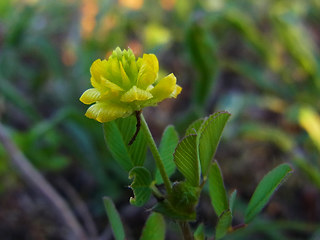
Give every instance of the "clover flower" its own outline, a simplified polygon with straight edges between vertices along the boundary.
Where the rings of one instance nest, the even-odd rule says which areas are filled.
[[[159,66],[157,57],[153,54],[144,54],[142,58],[136,59],[131,49],[121,51],[118,46],[113,52],[108,60],[99,60],[94,61],[90,69],[91,75],[91,83],[93,87],[85,91],[79,99],[85,104],[94,104],[88,108],[85,115],[89,118],[94,119],[102,123],[111,121],[121,117],[125,117],[129,116],[136,111],[140,111],[143,107],[154,106],[158,103],[167,98],[175,98],[181,92],[182,88],[176,84],[176,78],[173,73],[157,81]]]

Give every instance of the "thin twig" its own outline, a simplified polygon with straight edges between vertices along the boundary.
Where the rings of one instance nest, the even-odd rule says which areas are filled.
[[[55,181],[58,185],[62,192],[62,193],[66,195],[66,197],[72,205],[73,208],[78,215],[79,217],[82,221],[88,233],[91,237],[91,238],[96,237],[97,237],[98,233],[98,232],[92,217],[88,209],[86,204],[84,202],[80,197],[76,191],[71,185],[70,183],[63,178],[57,178]]]
[[[8,136],[2,124],[0,122],[0,141],[3,145],[11,160],[11,162],[20,175],[23,180],[33,189],[37,191],[44,197],[45,197],[58,217],[59,217],[64,224],[68,228],[74,239],[82,240],[86,240],[90,239],[84,231],[67,204],[64,200],[46,180],[30,163]]]
[[[229,232],[233,232],[239,229],[247,227],[247,224],[243,223],[239,224],[235,226],[232,226],[229,231]]]

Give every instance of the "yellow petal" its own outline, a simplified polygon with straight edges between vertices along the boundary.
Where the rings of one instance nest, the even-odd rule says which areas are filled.
[[[139,57],[136,62],[137,68],[140,69],[143,61],[143,59]]]
[[[176,90],[176,78],[173,73],[161,79],[158,83],[154,88],[150,90],[151,93],[157,101],[160,101],[166,98],[172,97],[171,96],[172,93],[173,95],[175,88]]]
[[[106,76],[107,72],[107,65],[108,65],[106,60],[101,61],[101,59],[98,59],[92,63],[90,70],[91,76],[92,76],[91,81],[92,86],[96,88],[99,88],[101,84],[101,76]]]
[[[102,93],[101,92],[101,97],[100,101],[110,100],[114,101],[118,101],[119,102],[120,95],[121,95],[119,91],[115,91],[107,90],[106,92]]]
[[[103,77],[100,78],[102,78],[103,86],[109,89],[113,92],[125,91],[121,88],[121,87],[114,83],[110,81]]]
[[[174,90],[170,95],[170,97],[176,98],[180,93],[182,91],[182,87],[181,87],[178,85],[176,85]]]
[[[132,84],[136,84],[137,74],[138,76],[138,69],[136,61],[134,60],[135,61],[131,61],[128,67],[128,69],[127,67],[129,73],[128,74],[129,78],[135,81],[135,82],[132,82]]]
[[[159,65],[157,57],[153,54],[144,54],[142,60],[138,60],[138,65],[142,64],[141,65],[141,66],[138,73],[137,83],[137,87],[142,88],[140,89],[145,89],[150,85],[155,82],[156,79],[158,74],[159,69]]]
[[[97,103],[91,106],[87,111],[85,115],[89,118],[94,119],[102,123],[104,122],[108,122],[114,120],[118,118],[127,116],[133,112],[133,110],[129,107],[116,104],[109,102],[100,102],[102,103]]]
[[[121,85],[122,83],[122,79],[121,75],[120,66],[119,62],[117,58],[109,58],[108,61],[108,65],[106,78],[114,83],[118,85]]]
[[[79,100],[85,104],[91,104],[97,101],[101,98],[101,94],[98,90],[94,88],[89,88],[91,89],[86,90],[82,95]]]
[[[129,90],[121,97],[120,101],[124,102],[128,102],[139,101],[147,100],[153,97],[151,93],[147,91],[140,89],[135,86],[134,86]]]
[[[154,87],[155,86],[151,85],[147,87],[146,91],[150,92]]]
[[[130,81],[125,71],[121,62],[120,63],[120,70],[122,79],[122,83],[124,87],[130,87],[131,83],[130,85]]]

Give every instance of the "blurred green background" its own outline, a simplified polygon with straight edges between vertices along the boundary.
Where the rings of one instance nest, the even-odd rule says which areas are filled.
[[[90,85],[90,65],[96,58],[107,58],[115,47],[131,48],[138,57],[147,52],[158,55],[162,75],[173,72],[184,90],[176,100],[166,100],[157,107],[143,110],[154,135],[158,140],[165,126],[173,123],[182,135],[189,123],[198,118],[220,110],[228,110],[232,114],[216,156],[224,173],[227,190],[237,188],[240,200],[236,204],[236,217],[240,223],[243,217],[243,204],[248,201],[255,187],[264,174],[282,162],[290,162],[296,171],[277,193],[258,220],[246,229],[230,235],[225,239],[320,239],[320,51],[320,2],[316,0],[262,0],[258,1],[242,0],[192,0],[117,0],[0,0],[0,119],[14,141],[29,160],[70,203],[70,189],[86,203],[100,233],[108,226],[102,203],[102,196],[111,196],[122,214],[132,239],[136,239],[148,214],[145,210],[129,206],[128,200],[132,193],[127,187],[129,182],[125,173],[113,160],[105,146],[101,124],[83,117],[87,107],[79,102],[79,97]],[[65,239],[60,224],[46,207],[46,203],[24,183],[10,163],[10,159],[4,148],[0,144],[0,239]],[[208,208],[208,196],[203,195],[203,203],[199,207],[199,220],[205,221],[206,231],[211,232],[216,221],[213,210]],[[174,230],[169,227],[168,239],[175,239]]]

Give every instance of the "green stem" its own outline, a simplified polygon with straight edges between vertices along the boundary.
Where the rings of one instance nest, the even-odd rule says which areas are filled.
[[[191,231],[190,226],[187,222],[183,221],[182,223],[180,220],[179,225],[181,230],[184,238],[184,240],[193,240],[193,238],[194,240],[193,235]]]
[[[158,201],[161,201],[165,199],[165,197],[163,195],[158,189],[155,185],[155,182],[152,182],[150,186],[150,187],[152,190],[153,195],[155,196]]]
[[[141,127],[143,131],[150,149],[153,156],[155,160],[157,166],[159,170],[165,186],[167,193],[170,194],[172,190],[171,183],[167,174],[166,174],[164,166],[154,140],[147,124],[143,115],[142,113],[141,115]]]

